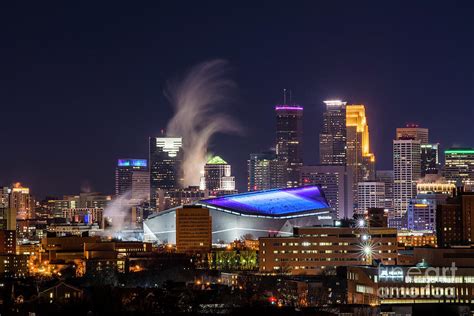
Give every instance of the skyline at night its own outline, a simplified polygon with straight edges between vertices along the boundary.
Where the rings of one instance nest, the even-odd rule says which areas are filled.
[[[300,1],[296,2],[157,1],[149,3],[136,2],[7,2],[0,4],[0,103],[2,152],[0,159],[0,315],[372,315],[474,315],[474,5],[469,2]]]
[[[377,158],[377,169],[392,169],[392,144],[396,128],[413,122],[430,129],[431,141],[440,143],[441,150],[454,146],[473,147],[472,132],[452,127],[468,126],[473,113],[473,54],[471,9],[460,4],[445,7],[433,5],[411,4],[409,8],[347,4],[343,6],[302,4],[281,10],[275,6],[252,9],[243,7],[228,11],[222,6],[189,4],[189,10],[181,11],[177,5],[160,3],[154,8],[107,7],[102,3],[91,13],[85,6],[59,7],[55,9],[16,6],[2,21],[9,31],[1,47],[2,67],[0,94],[3,115],[10,118],[0,127],[10,154],[0,158],[0,172],[4,184],[20,181],[28,185],[35,196],[70,194],[84,188],[111,194],[114,188],[114,171],[116,160],[123,157],[147,158],[148,137],[159,136],[172,117],[174,110],[164,95],[167,84],[201,62],[215,58],[226,59],[231,67],[229,77],[238,85],[228,112],[244,127],[241,135],[216,135],[211,141],[210,152],[222,157],[232,165],[238,191],[246,190],[246,162],[249,153],[267,150],[275,144],[274,106],[283,102],[283,88],[291,90],[294,102],[304,107],[304,164],[318,164],[318,136],[321,130],[325,99],[339,98],[353,104],[364,104],[371,131],[371,149]],[[87,10],[88,24],[80,23],[81,18]],[[201,23],[206,10],[206,23]],[[185,54],[190,48],[194,54]],[[245,16],[246,24],[240,23]]]

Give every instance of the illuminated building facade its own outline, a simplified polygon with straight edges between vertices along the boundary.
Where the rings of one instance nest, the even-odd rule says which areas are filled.
[[[429,144],[429,130],[426,128],[422,128],[417,125],[418,124],[407,124],[406,127],[398,128],[396,130],[396,139],[411,139],[420,141],[420,144],[425,145]]]
[[[321,187],[331,208],[331,213],[334,218],[352,218],[353,214],[352,173],[348,172],[345,166],[335,165],[317,165],[313,166],[303,166],[301,170],[302,180],[302,185],[317,185]]]
[[[388,210],[390,214],[391,213],[393,212],[393,193],[394,175],[393,170],[377,170],[376,173],[376,182],[382,182],[384,183],[385,191],[385,204],[384,208]]]
[[[382,182],[359,182],[357,187],[358,199],[358,203],[357,214],[365,214],[369,208],[379,208],[383,209],[386,203],[385,198],[385,184]]]
[[[287,171],[286,175],[287,187],[295,187],[299,185],[300,177],[300,169],[303,164],[303,107],[296,105],[278,105],[275,107],[276,119],[276,150],[277,160],[285,162]]]
[[[29,188],[24,187],[19,183],[14,183],[12,186],[9,201],[9,206],[13,214],[16,214],[16,219],[27,219],[34,218],[35,214],[34,213],[34,202],[30,194]]]
[[[436,200],[428,199],[422,199],[416,198],[410,200],[408,205],[407,214],[406,212],[407,220],[407,229],[417,231],[436,231]]]
[[[311,275],[320,274],[322,270],[342,266],[350,266],[371,265],[373,259],[379,260],[385,265],[396,265],[397,251],[397,229],[383,228],[371,228],[363,231],[354,228],[338,227],[297,227],[294,232],[294,236],[274,237],[259,237],[259,272],[264,273],[286,273],[294,275]]]
[[[458,182],[462,183],[466,190],[472,190],[474,187],[474,148],[451,148],[446,150],[445,151],[445,164],[443,172],[443,175],[449,183],[457,184]]]
[[[270,235],[292,235],[293,227],[321,225],[331,225],[334,219],[330,214],[330,208],[321,189],[316,186],[305,186],[303,187],[267,190],[243,193],[202,200],[195,204],[209,209],[212,220],[212,237],[213,243],[230,243],[246,235],[251,235],[255,238]],[[176,207],[151,216],[143,222],[144,240],[162,243],[176,243]]]
[[[215,196],[220,196],[220,195],[236,193],[235,188],[235,177],[231,175],[231,165],[229,164],[219,156],[215,156],[209,160],[204,167],[204,174],[201,178],[200,190],[208,190],[210,195]]]
[[[414,231],[407,230],[403,230],[398,232],[397,237],[397,242],[405,247],[409,248],[416,247],[437,247],[437,241],[436,234],[431,231],[422,231],[418,230]]]
[[[16,252],[16,231],[14,230],[0,230],[0,254],[15,254]]]
[[[247,187],[248,191],[255,191],[272,189],[277,188],[285,188],[287,185],[286,177],[287,178],[286,162],[278,160],[275,153],[270,151],[271,152],[255,153],[250,154],[249,160],[247,161],[248,165],[248,185]]]
[[[16,230],[16,211],[10,208],[10,195],[11,189],[8,187],[0,187],[0,229],[12,230]]]
[[[115,175],[115,192],[116,196],[121,196],[125,194],[130,194],[130,199],[135,200],[142,200],[149,199],[149,184],[150,179],[148,171],[147,159],[119,159],[117,165]]]
[[[410,199],[415,198],[416,194],[416,185],[421,175],[420,140],[408,139],[398,139],[393,141],[393,153],[394,187],[394,211],[390,217],[400,219],[406,213],[408,205]]]
[[[192,206],[186,206],[176,209],[176,248],[177,252],[188,253],[205,253],[210,251],[212,244],[212,219],[210,215],[209,209],[204,207],[191,205]]]
[[[329,100],[324,101],[326,108],[323,114],[323,122],[322,131],[319,136],[320,152],[320,164],[329,165],[346,165],[346,102],[339,100]]]
[[[370,152],[370,148],[369,129],[365,112],[365,105],[346,105],[346,143],[347,167],[352,169],[354,174],[354,183],[371,180],[375,179],[375,158],[374,154]]]
[[[182,187],[183,176],[182,171],[182,164],[183,154],[181,137],[149,137],[149,159],[150,185],[150,207],[154,210],[157,206],[157,190],[162,189],[166,190],[175,189]]]
[[[423,177],[429,174],[438,174],[440,170],[439,155],[439,144],[437,143],[435,144],[421,144],[421,176]]]
[[[446,182],[444,181],[440,181],[436,182],[423,182],[417,183],[416,187],[417,191],[417,195],[422,194],[443,194],[447,196],[452,196],[454,191],[456,190],[456,188],[455,184]]]

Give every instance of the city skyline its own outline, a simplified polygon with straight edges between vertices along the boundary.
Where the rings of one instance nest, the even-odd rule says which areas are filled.
[[[232,77],[238,85],[237,104],[230,108],[230,114],[244,124],[244,135],[216,135],[209,151],[225,158],[232,166],[239,191],[245,191],[248,154],[265,151],[274,144],[274,106],[282,102],[282,89],[292,89],[294,101],[304,107],[304,164],[318,164],[318,137],[322,126],[323,100],[339,98],[353,104],[364,104],[370,124],[372,152],[377,156],[377,170],[391,169],[392,141],[397,127],[413,122],[430,129],[431,141],[440,144],[441,151],[452,146],[473,147],[469,132],[460,133],[451,126],[468,126],[472,111],[472,47],[469,43],[469,10],[454,6],[446,7],[414,4],[408,12],[397,7],[385,8],[383,16],[374,13],[381,8],[351,4],[341,11],[329,4],[292,6],[284,13],[271,6],[272,15],[261,15],[267,8],[257,8],[252,12],[240,7],[225,21],[219,18],[222,7],[196,7],[184,13],[174,4],[161,4],[160,8],[149,8],[147,13],[141,8],[115,7],[112,16],[104,14],[108,9],[102,4],[89,14],[88,36],[76,36],[85,31],[77,19],[86,7],[59,7],[55,12],[42,8],[10,8],[23,15],[16,23],[24,22],[24,26],[14,29],[5,39],[1,52],[3,68],[1,102],[4,117],[22,117],[22,125],[16,124],[16,120],[6,120],[0,129],[6,135],[14,134],[5,140],[12,154],[0,157],[1,182],[4,186],[17,181],[29,186],[35,196],[69,194],[84,189],[113,193],[115,161],[121,157],[147,157],[147,138],[160,135],[172,116],[172,108],[162,93],[167,82],[199,62],[218,57],[229,61]],[[222,26],[213,33],[199,22],[203,10],[211,14],[209,20]],[[341,21],[351,21],[352,14],[358,14],[360,22],[345,22],[337,26],[327,27],[336,16]],[[210,36],[194,38],[195,32],[182,27],[186,21],[197,24],[195,31]],[[449,32],[438,22],[442,15],[456,32]],[[195,55],[180,53],[187,44],[192,45]],[[299,18],[289,23],[281,22],[288,13]],[[239,24],[243,15],[249,17],[247,26]],[[12,22],[13,13],[1,23]],[[118,16],[125,17],[124,23],[116,21]],[[262,36],[271,40],[260,42]],[[457,111],[446,112],[455,106]],[[402,15],[404,23],[397,23]],[[239,33],[239,40],[231,40]],[[274,30],[267,25],[278,25]],[[455,48],[462,43],[463,50]]]

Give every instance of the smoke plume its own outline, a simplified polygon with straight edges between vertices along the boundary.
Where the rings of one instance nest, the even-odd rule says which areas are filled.
[[[222,60],[213,60],[199,64],[191,69],[181,82],[170,85],[166,93],[175,110],[175,114],[169,123],[167,129],[167,136],[183,136],[184,161],[183,159],[184,186],[199,185],[200,176],[207,159],[207,150],[211,137],[217,133],[234,133],[240,131],[240,126],[229,116],[224,113],[225,108],[231,104],[233,90],[235,90],[235,83],[226,77],[228,68],[226,62]]]
[[[108,204],[104,210],[103,215],[109,222],[110,225],[107,229],[107,233],[115,234],[127,228],[129,229],[133,227],[130,226],[131,216],[131,208],[140,204],[145,198],[145,196],[131,199],[131,191],[127,191],[122,195],[118,196]]]

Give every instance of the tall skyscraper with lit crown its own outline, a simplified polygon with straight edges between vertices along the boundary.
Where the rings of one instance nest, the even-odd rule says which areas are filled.
[[[176,189],[182,187],[183,179],[182,164],[183,154],[181,137],[149,137],[149,162],[150,184],[150,207],[156,210],[157,192],[158,189],[168,190],[169,189]]]
[[[275,107],[276,117],[276,154],[278,160],[286,162],[287,174],[287,187],[294,187],[300,185],[300,169],[303,164],[303,107],[296,105],[278,105]]]
[[[320,152],[320,164],[327,165],[346,165],[346,102],[339,100],[325,100],[326,109],[323,114],[323,122],[322,131],[319,136]]]

